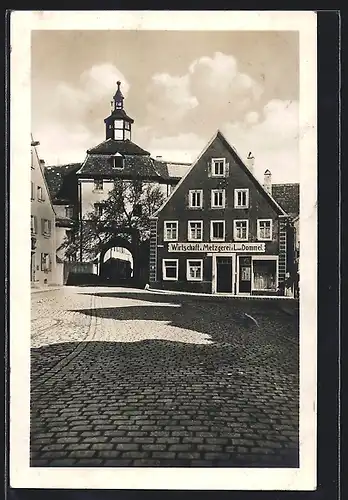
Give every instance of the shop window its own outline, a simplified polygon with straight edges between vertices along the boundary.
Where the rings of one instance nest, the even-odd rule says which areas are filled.
[[[37,217],[35,215],[31,215],[31,234],[36,234],[37,232]]]
[[[244,208],[244,209],[249,207],[249,189],[235,189],[234,192],[234,207],[237,208]]]
[[[260,291],[276,291],[277,287],[277,263],[276,259],[265,260],[259,259],[253,259],[253,289]]]
[[[203,277],[203,260],[197,259],[191,259],[187,260],[187,280],[190,281],[202,281]]]
[[[211,221],[210,239],[213,241],[224,241],[225,239],[225,221]]]
[[[189,193],[189,207],[192,208],[202,208],[203,204],[203,190],[190,190]]]
[[[224,158],[221,158],[217,159],[212,159],[212,176],[217,177],[224,177],[225,175],[225,160]]]
[[[189,221],[188,224],[188,240],[191,241],[202,241],[203,235],[203,221]]]
[[[239,241],[247,241],[248,239],[248,231],[249,221],[247,220],[234,220],[234,240]]]
[[[164,224],[164,241],[177,241],[178,239],[178,221],[165,221]]]
[[[211,208],[225,208],[225,190],[223,189],[219,189],[217,190],[212,190],[211,193]]]
[[[260,240],[272,240],[272,219],[258,219],[257,222],[257,239]]]
[[[103,180],[101,179],[97,179],[95,180],[94,181],[94,189],[92,190],[96,191],[101,192],[103,191]]]
[[[47,219],[41,219],[41,231],[44,236],[49,237],[51,234],[51,221]]]
[[[163,259],[162,263],[163,265],[163,280],[166,280],[177,281],[178,277],[178,260],[176,259]]]

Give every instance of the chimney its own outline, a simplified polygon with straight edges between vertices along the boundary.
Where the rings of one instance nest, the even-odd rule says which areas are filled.
[[[40,160],[40,165],[43,167],[45,167],[45,160],[41,159]]]
[[[264,173],[264,182],[263,186],[266,191],[271,195],[272,195],[272,175],[270,171],[270,170],[267,169]]]
[[[163,157],[161,156],[156,156],[156,159],[161,159]]]
[[[254,174],[254,167],[255,159],[252,153],[253,152],[249,152],[247,157],[246,162],[248,168],[251,173]]]

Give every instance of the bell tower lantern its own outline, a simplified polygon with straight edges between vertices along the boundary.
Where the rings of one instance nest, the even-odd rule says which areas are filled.
[[[127,115],[124,109],[124,97],[120,89],[121,83],[120,81],[117,81],[117,89],[112,101],[111,102],[111,113],[104,121],[106,125],[106,139],[111,139],[121,141],[131,140],[131,127],[134,122],[134,120]]]

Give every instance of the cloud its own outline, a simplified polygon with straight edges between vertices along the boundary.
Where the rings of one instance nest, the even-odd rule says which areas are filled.
[[[89,129],[82,125],[72,125],[66,128],[63,124],[55,123],[50,123],[41,127],[37,127],[33,132],[33,137],[40,141],[39,152],[40,158],[44,159],[47,165],[54,165],[79,162],[83,162],[85,158],[87,149],[96,143],[96,139]],[[102,137],[99,142],[103,141]]]
[[[148,99],[147,103],[148,111],[152,118],[158,121],[165,122],[169,120],[173,123],[180,121],[187,112],[197,106],[198,102],[195,96],[191,95],[189,89],[189,79],[187,75],[181,76],[172,76],[166,73],[157,73],[153,75],[151,83],[147,90],[147,95]]]
[[[213,57],[204,56],[193,61],[189,66],[185,74],[178,76],[171,75],[168,73],[154,74],[147,91],[149,97],[148,106],[149,121],[160,120],[160,129],[163,135],[173,134],[179,125],[184,133],[194,129],[198,132],[211,133],[225,121],[239,118],[260,99],[264,89],[247,74],[239,71],[236,59],[232,56],[216,52]]]
[[[292,182],[299,181],[299,101],[289,101],[271,100],[264,106],[262,114],[258,121],[253,121],[256,116],[248,114],[243,122],[226,122],[221,128],[226,138],[236,149],[242,158],[245,158],[250,150],[255,158],[255,164],[254,171],[257,178],[262,182],[265,169],[271,169],[273,182]]]
[[[261,113],[252,111],[246,114],[244,120],[225,122],[220,129],[228,141],[237,151],[242,160],[246,160],[249,150],[253,153],[255,158],[254,175],[263,183],[264,170],[271,169],[273,183],[299,182],[299,158],[298,143],[299,129],[298,125],[299,115],[299,103],[295,101],[270,100],[263,108]],[[156,135],[154,130],[149,127],[144,127],[137,139],[141,139],[141,145],[151,152],[152,156],[161,156],[166,160],[186,162],[193,162],[204,148],[217,129],[205,137],[193,132],[164,136]]]

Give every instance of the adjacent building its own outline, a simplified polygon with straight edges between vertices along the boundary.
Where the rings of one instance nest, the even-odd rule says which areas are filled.
[[[56,250],[55,227],[55,213],[52,205],[49,191],[44,174],[44,163],[38,156],[37,147],[40,143],[32,139],[31,146],[31,256],[30,273],[32,286],[39,286],[53,284],[57,282]]]
[[[218,131],[159,210],[152,217],[150,249],[150,288],[207,293],[221,293],[235,295],[284,295],[288,270],[293,257],[288,242],[293,233],[291,218],[273,197],[271,193],[271,173],[266,169],[264,185],[260,184],[253,174],[253,158],[250,154],[246,165],[220,131]]]

